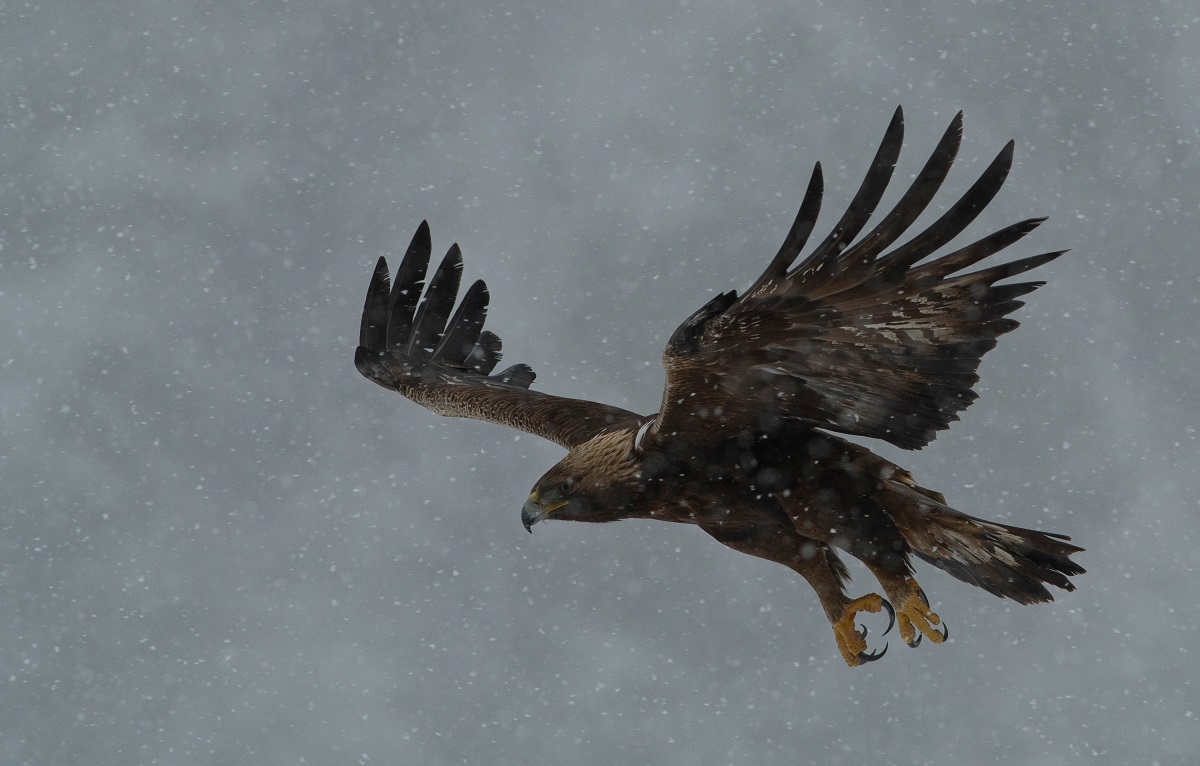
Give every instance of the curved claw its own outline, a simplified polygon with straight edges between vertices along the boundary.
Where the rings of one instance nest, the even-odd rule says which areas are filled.
[[[913,580],[914,584],[921,600],[927,607],[930,605],[927,597],[925,593],[921,587]]]
[[[856,667],[866,662],[872,662],[883,656],[883,652],[869,652],[867,644],[868,630],[865,625],[858,624],[855,618],[858,613],[865,612],[878,613],[886,607],[890,615],[894,609],[878,594],[869,594],[844,604],[840,607],[841,616],[831,620],[831,624],[841,656],[849,667]]]
[[[942,623],[940,632],[941,634],[941,639],[934,642],[936,643],[942,643],[947,640],[949,635],[948,626],[944,623]],[[916,648],[922,643],[922,634],[918,632],[915,637],[914,641],[908,644],[909,647]]]
[[[931,610],[926,594],[913,578],[907,578],[903,592],[898,588],[894,598],[902,592],[904,597],[896,602],[898,606],[897,615],[900,635],[908,646],[915,648],[921,644],[923,638],[929,639],[932,643],[939,644],[945,641],[947,634],[944,627],[939,631],[935,626],[942,625],[940,617]]]
[[[894,626],[896,619],[896,614],[894,609],[890,603],[885,599],[881,599],[883,608],[886,610],[889,616],[889,623],[887,627],[881,635],[887,635]]]
[[[876,661],[882,658],[886,653],[888,648],[888,644],[887,644],[879,651],[870,653],[862,652],[857,655],[860,664],[864,664]]]

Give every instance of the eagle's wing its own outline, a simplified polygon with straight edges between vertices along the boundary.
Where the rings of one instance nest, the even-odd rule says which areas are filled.
[[[488,305],[488,291],[483,281],[476,281],[468,289],[457,309],[451,314],[460,284],[463,262],[457,244],[451,247],[421,296],[431,252],[430,232],[426,222],[421,222],[392,285],[386,260],[380,257],[367,294],[355,358],[356,367],[365,377],[442,415],[473,418],[505,425],[548,439],[568,449],[605,430],[639,424],[644,419],[631,412],[595,402],[553,396],[528,390],[536,375],[528,365],[516,364],[497,374],[491,374],[500,359],[501,340],[483,327]]]
[[[815,225],[822,193],[821,165],[817,164],[800,210],[782,248],[745,295],[727,292],[713,298],[675,330],[663,353],[667,377],[660,415],[650,432],[660,438],[687,435],[692,442],[769,429],[772,417],[794,419],[837,432],[879,438],[910,450],[926,445],[977,397],[973,390],[981,357],[995,346],[997,338],[1018,325],[1006,316],[1024,304],[1017,299],[1040,286],[1041,282],[995,285],[997,281],[1023,273],[1058,257],[1062,252],[1047,253],[963,274],[963,270],[1019,240],[1045,219],[1030,219],[1007,227],[955,251],[918,265],[966,228],[998,192],[1011,166],[1013,143],[1008,143],[976,183],[934,223],[901,246],[891,247],[925,209],[949,171],[961,141],[961,112],[952,122],[931,157],[893,210],[872,230],[856,242],[891,178],[902,140],[904,116],[898,108],[859,191],[834,229],[797,267],[792,267]]]

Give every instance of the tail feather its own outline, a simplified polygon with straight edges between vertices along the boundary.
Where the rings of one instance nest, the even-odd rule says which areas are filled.
[[[897,503],[890,510],[913,553],[923,560],[970,584],[980,587],[995,595],[1025,604],[1053,601],[1053,596],[1045,585],[1052,585],[1066,591],[1073,591],[1075,586],[1068,578],[1086,571],[1069,557],[1084,549],[1069,543],[1070,537],[1000,524],[971,517],[945,505],[938,494],[913,486],[889,483]]]

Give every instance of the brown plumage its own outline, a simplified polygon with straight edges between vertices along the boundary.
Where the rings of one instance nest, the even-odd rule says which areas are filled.
[[[860,238],[891,177],[902,142],[903,118],[899,108],[856,196],[834,228],[799,265],[794,265],[814,228],[823,191],[820,165],[816,166],[799,213],[781,249],[748,291],[720,293],[689,317],[672,335],[662,355],[667,378],[659,413],[643,416],[608,405],[532,392],[533,371],[521,364],[492,375],[500,357],[500,339],[483,328],[488,295],[482,280],[472,284],[451,316],[461,279],[462,256],[453,245],[421,296],[431,251],[428,225],[421,223],[393,283],[381,257],[368,292],[355,362],[362,375],[440,414],[489,420],[544,437],[568,449],[568,455],[538,481],[521,514],[527,528],[545,518],[593,522],[640,518],[695,524],[734,550],[787,565],[812,584],[832,625],[841,655],[851,667],[877,658],[854,623],[857,612],[887,610],[899,619],[901,636],[910,646],[947,635],[912,575],[912,554],[998,596],[1029,604],[1053,600],[1046,584],[1072,591],[1069,577],[1085,571],[1068,557],[1080,550],[1065,537],[976,519],[950,508],[941,494],[919,486],[907,471],[829,431],[884,440],[907,449],[921,449],[973,402],[979,359],[1018,323],[1008,317],[1041,282],[997,283],[1058,258],[1056,251],[964,273],[966,269],[1021,239],[1045,219],[1021,221],[947,254],[926,260],[967,227],[999,190],[1011,166],[1013,143],[1006,146],[971,188],[930,226],[900,246],[893,246],[927,207],[952,166],[961,138],[961,114],[955,117],[933,154],[894,209]],[[860,559],[879,581],[886,598],[873,594],[850,600],[843,589],[849,577],[837,550]]]

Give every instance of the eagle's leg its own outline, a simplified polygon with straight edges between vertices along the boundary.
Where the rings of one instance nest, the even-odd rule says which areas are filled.
[[[845,594],[844,585],[848,578],[848,572],[834,550],[825,543],[801,536],[793,530],[772,526],[746,527],[728,527],[717,525],[702,525],[703,529],[724,545],[743,553],[785,565],[802,576],[815,591],[832,626],[839,651],[848,666],[855,667],[882,658],[887,647],[875,652],[868,652],[865,628],[860,630],[856,625],[856,616],[862,612],[876,613],[886,610],[891,618],[895,618],[891,605],[878,594],[870,594],[852,600]],[[891,628],[891,621],[884,634]]]
[[[948,629],[942,622],[940,617],[932,611],[924,592],[914,578],[905,574],[891,571],[868,562],[867,566],[880,582],[885,592],[895,607],[900,636],[909,646],[914,648],[920,644],[922,635],[934,643],[943,643],[948,637]],[[940,630],[934,626],[941,626]]]

